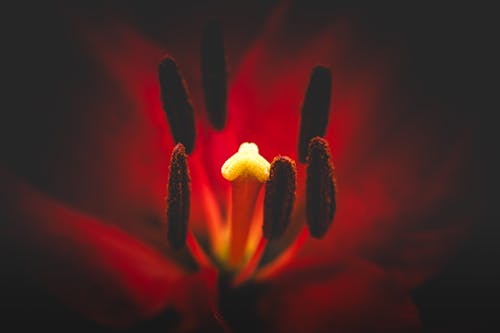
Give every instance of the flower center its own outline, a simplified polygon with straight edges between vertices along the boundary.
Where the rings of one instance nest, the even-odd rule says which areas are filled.
[[[309,235],[315,238],[324,237],[332,222],[335,212],[335,184],[332,163],[328,144],[324,138],[329,116],[332,83],[330,69],[317,65],[312,71],[302,107],[297,150],[299,163],[305,163],[307,175],[303,200],[294,212],[294,204],[296,197],[296,163],[288,157],[278,156],[270,163],[259,154],[258,147],[253,143],[246,142],[221,166],[222,177],[231,182],[231,197],[228,204],[228,220],[223,223],[213,209],[208,213],[210,246],[201,247],[195,236],[189,230],[188,225],[190,209],[190,179],[188,169],[188,155],[193,151],[196,135],[193,108],[185,82],[177,65],[170,55],[159,64],[158,71],[162,103],[176,146],[172,154],[168,186],[167,209],[167,239],[172,249],[190,254],[202,266],[212,265],[230,273],[236,284],[251,278],[265,278],[290,259]],[[202,37],[201,54],[202,85],[205,95],[206,111],[210,125],[217,131],[223,130],[227,122],[227,76],[222,31],[219,26],[208,26]],[[215,207],[215,199],[206,197],[207,206]],[[259,194],[265,183],[265,191],[262,203]]]

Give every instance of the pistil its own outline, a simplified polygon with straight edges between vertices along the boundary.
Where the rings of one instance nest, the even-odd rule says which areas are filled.
[[[230,230],[229,243],[229,249],[227,261],[228,268],[235,271],[239,269],[243,263],[246,245],[257,198],[263,183],[268,179],[270,166],[269,162],[259,154],[257,146],[253,143],[243,143],[240,147],[237,153],[230,157],[223,165],[221,171],[223,177],[232,182],[232,192],[231,207],[229,225]]]

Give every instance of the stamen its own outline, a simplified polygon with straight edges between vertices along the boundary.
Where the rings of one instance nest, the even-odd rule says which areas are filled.
[[[332,84],[331,73],[328,68],[322,66],[318,66],[313,69],[302,108],[300,130],[298,144],[298,151],[299,161],[303,163],[306,162],[307,151],[310,140],[316,136],[324,136],[328,122],[330,105]]]
[[[265,238],[273,240],[279,238],[285,231],[289,224],[292,210],[295,199],[296,181],[296,171],[295,164],[289,157],[274,157],[270,170],[270,177],[266,183],[266,187],[264,203],[264,212],[263,233]]]
[[[228,266],[232,269],[236,270],[241,266],[246,246],[257,197],[262,184],[268,179],[270,166],[269,162],[258,153],[258,147],[252,143],[243,143],[240,147],[237,153],[230,157],[224,164],[221,169],[222,176],[227,180],[232,181],[232,202],[230,216],[230,237]]]
[[[187,156],[183,145],[180,143],[175,146],[171,156],[168,186],[167,209],[167,239],[172,248],[176,249],[180,249],[185,246],[190,207],[190,180],[187,162]]]
[[[163,103],[163,107],[167,117],[172,134],[176,143],[182,143],[185,147],[187,153],[190,154],[194,148],[195,136],[195,130],[193,108],[189,99],[189,95],[187,91],[187,87],[183,79],[176,63],[171,57],[166,57],[159,65],[158,69],[161,97]]]
[[[205,103],[209,121],[216,130],[221,130],[226,126],[227,111],[226,107],[227,95],[227,78],[225,54],[222,30],[219,24],[214,22],[207,24],[203,33],[201,44],[201,59],[202,83],[205,95]]]
[[[306,195],[306,219],[311,235],[316,238],[322,238],[326,233],[333,220],[336,208],[335,195],[335,190],[334,171],[331,160],[329,147],[327,141],[319,137],[315,137],[310,141],[307,162]]]

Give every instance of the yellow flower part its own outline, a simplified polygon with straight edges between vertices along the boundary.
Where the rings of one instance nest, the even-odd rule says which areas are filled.
[[[228,181],[232,181],[240,177],[253,177],[262,183],[266,181],[269,178],[270,164],[265,158],[260,155],[257,145],[254,143],[245,142],[240,145],[239,150],[224,163],[221,169],[222,176]]]

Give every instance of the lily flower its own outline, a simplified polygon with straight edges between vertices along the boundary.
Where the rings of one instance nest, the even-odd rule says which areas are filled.
[[[193,52],[199,44],[175,43],[175,36],[169,35],[172,45],[165,47],[124,23],[91,24],[82,19],[72,28],[79,41],[77,49],[91,59],[93,72],[83,74],[79,92],[67,98],[75,114],[60,123],[69,127],[59,136],[69,141],[52,157],[46,184],[35,184],[8,165],[1,167],[3,240],[32,278],[44,290],[80,316],[106,328],[128,329],[152,322],[175,332],[211,331],[230,332],[411,332],[421,330],[418,312],[409,292],[434,273],[466,231],[467,211],[451,217],[457,223],[428,226],[425,222],[442,216],[444,201],[454,189],[466,151],[466,134],[459,129],[453,131],[454,144],[437,143],[440,120],[430,124],[416,114],[404,119],[398,108],[411,106],[397,91],[396,50],[368,44],[370,33],[342,18],[313,29],[314,35],[294,35],[293,44],[288,40],[287,20],[296,14],[287,2],[276,7],[254,42],[238,61],[229,41],[235,40],[224,24],[201,26],[201,51]],[[428,145],[437,145],[428,157]]]

